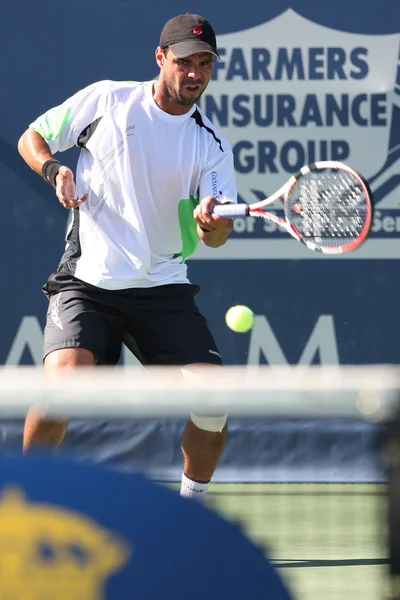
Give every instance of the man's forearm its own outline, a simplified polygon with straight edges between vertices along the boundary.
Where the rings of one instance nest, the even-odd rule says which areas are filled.
[[[29,167],[39,174],[41,174],[42,164],[54,157],[53,156],[47,143],[40,134],[31,129],[27,129],[18,141],[18,151]]]
[[[219,227],[211,231],[207,232],[203,231],[198,224],[197,230],[200,240],[206,245],[210,247],[216,248],[225,244],[232,230],[232,226],[230,227]]]

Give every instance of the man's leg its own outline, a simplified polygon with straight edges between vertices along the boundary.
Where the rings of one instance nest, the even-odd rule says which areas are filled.
[[[23,437],[23,450],[25,453],[33,449],[39,449],[53,451],[60,445],[64,438],[69,422],[61,420],[47,419],[45,415],[36,407],[32,407],[28,413],[25,422]],[[82,348],[67,348],[54,351],[47,355],[44,362],[45,373],[49,377],[56,375],[59,370],[73,369],[83,366],[94,366],[95,362],[95,358],[91,352]]]
[[[227,435],[226,415],[218,416],[205,416],[192,414],[187,423],[182,437],[183,471],[180,492],[182,496],[200,499],[204,498],[208,490],[209,484],[213,475],[225,446]],[[183,371],[185,375],[190,374],[190,366]],[[216,365],[208,365],[211,367]]]
[[[211,479],[218,464],[221,455],[225,446],[227,434],[227,426],[225,425],[221,432],[211,432],[198,428],[190,419],[186,425],[182,439],[182,449],[184,460],[183,472],[181,484],[181,495],[187,497],[192,497],[197,499],[201,499],[206,495]]]
[[[56,377],[62,372],[82,367],[92,367],[96,364],[117,364],[120,355],[125,318],[118,308],[118,296],[112,292],[94,288],[72,277],[66,282],[67,273],[57,273],[50,276],[46,285],[46,290],[50,295],[45,327],[43,352],[45,373],[47,378]],[[47,419],[39,407],[33,405],[26,418],[23,439],[23,451],[27,452],[32,449],[55,450],[63,440],[69,423],[58,419]],[[59,291],[65,285],[68,289]]]
[[[180,366],[182,373],[186,378],[203,376],[204,368],[221,368],[222,360],[214,339],[208,327],[206,319],[201,315],[194,299],[199,290],[198,286],[189,284],[172,284],[164,286],[134,290],[129,306],[132,313],[132,320],[125,332],[124,342],[140,359],[144,366],[161,365]],[[181,495],[200,498],[204,496],[223,450],[226,438],[226,415],[215,417],[191,414],[182,438],[182,448],[184,463],[181,491]]]

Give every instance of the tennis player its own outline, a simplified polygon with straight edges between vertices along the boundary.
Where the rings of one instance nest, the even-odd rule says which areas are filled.
[[[18,149],[26,163],[52,186],[60,203],[73,213],[67,233],[65,250],[58,266],[42,287],[49,300],[44,337],[44,365],[47,372],[92,365],[115,365],[119,360],[123,342],[144,365],[179,365],[190,374],[198,364],[222,365],[220,353],[195,300],[200,288],[189,282],[185,261],[194,251],[199,241],[214,248],[224,245],[232,229],[232,221],[210,214],[215,204],[237,201],[232,151],[228,143],[195,104],[210,82],[214,61],[218,56],[215,33],[205,18],[188,13],[171,18],[164,27],[154,56],[160,70],[158,81],[137,82],[102,81],[90,85],[35,120],[19,139]],[[181,494],[188,497],[204,497],[226,441],[226,415],[212,416],[191,413],[182,437],[183,467]],[[54,449],[62,442],[68,423],[47,419],[32,407],[26,418],[23,442],[24,452],[39,446]],[[76,184],[72,171],[54,158],[54,154],[67,150],[74,145],[81,149],[76,169]]]

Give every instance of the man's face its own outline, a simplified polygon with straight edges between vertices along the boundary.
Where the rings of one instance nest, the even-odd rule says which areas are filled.
[[[211,77],[214,64],[214,56],[208,52],[196,53],[184,58],[177,58],[169,48],[164,51],[157,47],[156,55],[160,70],[159,83],[165,87],[164,92],[168,95],[171,101],[183,106],[191,106],[196,103],[206,88]]]

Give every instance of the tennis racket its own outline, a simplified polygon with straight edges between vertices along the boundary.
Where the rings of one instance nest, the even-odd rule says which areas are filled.
[[[297,174],[292,176],[277,192],[265,199],[253,204],[235,204],[214,206],[212,211],[215,215],[225,218],[232,218],[252,216],[262,217],[279,225],[297,240],[305,244],[309,249],[327,254],[336,254],[350,252],[357,248],[367,237],[371,227],[373,214],[372,194],[365,178],[347,165],[334,161],[322,161],[304,166]],[[285,218],[281,218],[264,210],[268,206],[279,200],[283,201]]]

